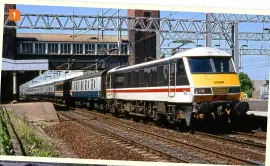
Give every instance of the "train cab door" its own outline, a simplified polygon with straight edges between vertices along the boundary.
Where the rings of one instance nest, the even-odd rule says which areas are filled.
[[[168,80],[169,80],[168,85],[168,96],[170,97],[174,97],[176,92],[176,63],[173,61],[171,61],[168,67],[169,71],[169,73],[168,71],[169,75]]]
[[[107,93],[107,97],[110,97],[108,98],[112,97],[112,95],[111,88],[112,90],[111,81],[111,74],[109,74],[108,76],[107,74],[106,82],[107,86],[106,84],[106,89],[111,89],[105,93]]]

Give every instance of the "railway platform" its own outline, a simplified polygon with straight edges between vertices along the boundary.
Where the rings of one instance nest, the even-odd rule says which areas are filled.
[[[250,115],[258,116],[263,117],[268,117],[268,110],[257,110],[253,111],[248,111],[247,114]]]
[[[250,109],[247,113],[247,114],[257,116],[264,117],[268,117],[268,100],[250,100],[248,101],[250,108]]]

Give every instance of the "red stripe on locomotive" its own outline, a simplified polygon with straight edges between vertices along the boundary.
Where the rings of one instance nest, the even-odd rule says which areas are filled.
[[[113,90],[107,89],[106,92],[121,93],[137,93],[152,92],[156,93],[157,92],[169,92],[169,89],[167,88],[161,88],[163,89],[159,88],[161,89],[111,89]],[[185,92],[190,92],[190,88],[170,88],[170,92],[182,92],[187,91]]]

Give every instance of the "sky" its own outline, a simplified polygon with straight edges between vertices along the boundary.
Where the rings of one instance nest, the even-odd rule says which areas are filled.
[[[102,9],[104,13],[107,11],[106,15],[110,16],[118,10],[112,9],[108,11],[108,9],[96,8],[88,8],[68,7],[42,6],[17,5],[17,9],[22,13],[35,14],[54,14],[73,15],[73,11],[75,15],[101,15]],[[262,80],[269,79],[270,59],[269,58],[270,55],[257,55],[259,56],[244,55],[242,57],[243,69],[240,69],[241,72],[247,73],[252,80]],[[188,19],[201,20],[205,20],[206,16],[205,13],[185,12],[173,12],[161,11],[160,16],[162,18]],[[239,28],[239,32],[262,32],[263,27],[270,28],[270,23],[240,23]],[[266,49],[270,49],[270,43],[266,41],[265,42],[261,41],[239,41],[239,48],[243,45],[248,45],[248,49],[259,49],[261,48]],[[17,33],[65,33],[72,34],[72,31],[64,30],[38,30],[22,29],[18,29]],[[229,48],[225,41],[220,41],[216,40],[212,41],[212,45],[220,45],[220,48]],[[121,9],[119,13],[120,16],[127,16],[127,10]],[[75,33],[81,33],[92,34],[97,32],[89,31],[75,31]],[[190,48],[197,47],[193,44],[188,44],[182,47],[188,47]],[[108,34],[117,34],[113,31],[105,31],[105,35]],[[204,46],[206,41],[202,40],[197,43]],[[177,44],[170,44],[170,47],[177,47]]]

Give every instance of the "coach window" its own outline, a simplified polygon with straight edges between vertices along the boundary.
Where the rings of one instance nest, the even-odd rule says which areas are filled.
[[[158,66],[157,68],[156,81],[156,85],[159,86],[163,86],[164,82],[163,67],[164,66]]]
[[[97,80],[93,79],[93,88],[94,90],[96,86],[95,85],[96,81]]]
[[[151,86],[156,86],[156,80],[157,72],[157,68],[155,65],[153,68],[152,66],[150,73],[152,77],[151,82]]]
[[[189,85],[189,83],[186,73],[184,64],[182,59],[181,59],[177,61],[177,68],[176,81],[177,85]]]
[[[80,84],[80,89],[82,92],[83,88],[83,81],[81,79]]]
[[[124,87],[127,88],[130,86],[129,82],[130,72],[126,72],[128,73],[124,73]]]
[[[130,77],[130,87],[137,87],[138,85],[138,71],[133,71],[129,74],[131,74]]]
[[[164,81],[164,86],[167,86],[168,84],[168,73],[169,75],[168,68],[170,66],[166,63],[163,67],[163,71]]]
[[[115,87],[118,88],[122,88],[124,84],[124,74],[116,74],[115,77],[116,75],[115,82]]]
[[[87,80],[85,80],[85,82],[84,86],[85,86],[84,90],[87,90]]]
[[[80,90],[83,90],[83,81],[81,79],[80,83],[81,82]]]
[[[139,87],[143,87],[143,84],[144,86],[146,82],[145,81],[145,75],[144,70],[139,70],[139,71],[138,75],[139,73],[138,79],[138,85]]]
[[[93,83],[94,83],[92,78],[91,81],[91,90],[93,90]]]

